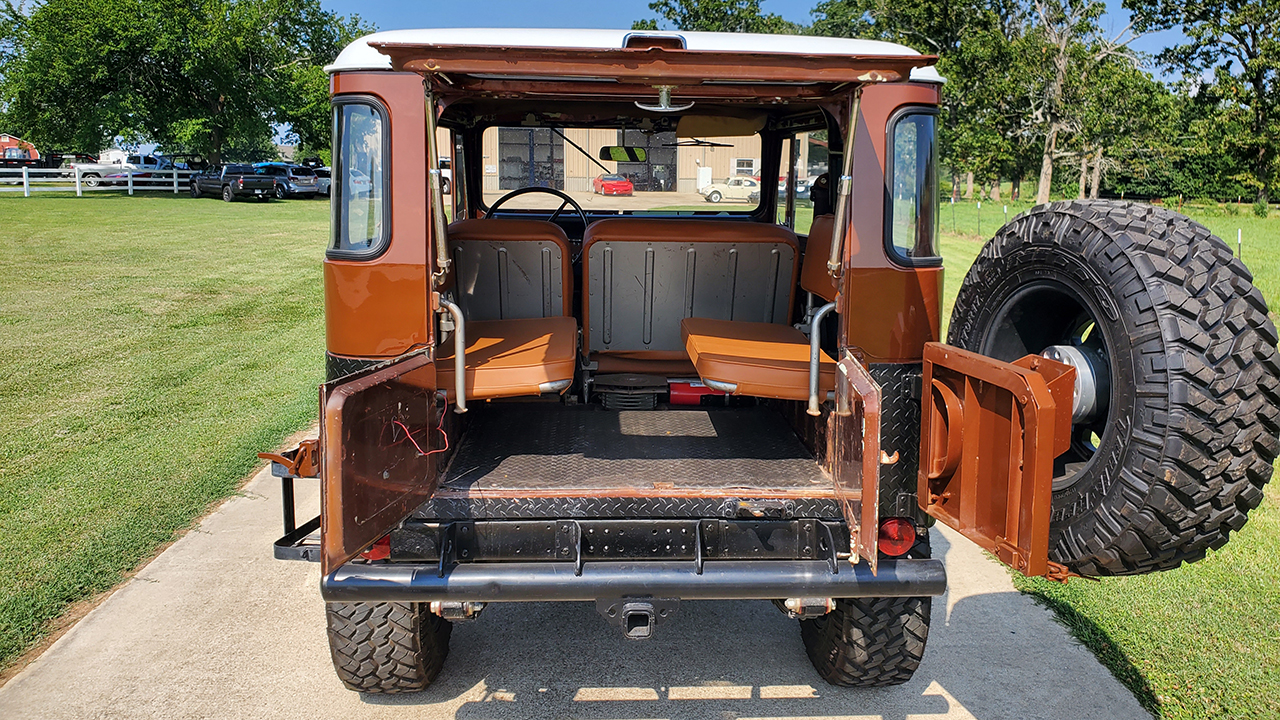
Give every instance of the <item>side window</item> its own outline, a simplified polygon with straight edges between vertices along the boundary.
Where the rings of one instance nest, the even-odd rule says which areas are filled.
[[[387,201],[388,132],[385,110],[371,99],[347,99],[339,98],[334,107],[334,142],[333,175],[331,188],[332,228],[333,236],[328,255],[336,257],[360,258],[376,255],[385,247],[389,233],[389,209]]]
[[[925,108],[910,108],[894,117],[890,124],[891,156],[886,191],[886,246],[895,260],[907,265],[934,265],[941,262],[938,252],[937,236],[938,186],[936,129],[937,113]]]

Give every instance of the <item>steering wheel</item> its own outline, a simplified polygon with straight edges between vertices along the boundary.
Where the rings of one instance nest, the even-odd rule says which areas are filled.
[[[547,218],[547,222],[554,222],[567,206],[571,206],[581,218],[584,228],[591,223],[580,205],[569,195],[561,191],[552,188],[533,186],[528,186],[514,190],[502,196],[491,205],[485,215],[486,218],[492,217],[501,205],[509,200],[522,195],[532,193],[543,193],[550,194],[559,198],[564,202]]]

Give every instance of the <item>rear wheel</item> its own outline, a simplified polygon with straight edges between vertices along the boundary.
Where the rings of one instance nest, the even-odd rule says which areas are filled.
[[[189,186],[190,194],[192,198],[200,198],[201,194],[197,182],[192,181]]]
[[[327,603],[326,610],[331,656],[336,673],[347,688],[361,692],[386,694],[418,692],[426,689],[439,673],[448,653],[451,623],[429,612],[427,603]]]
[[[1221,240],[1188,218],[1166,210],[1127,203],[1098,201],[1049,204],[1035,208],[1004,226],[982,251],[961,286],[950,326],[949,343],[1005,361],[1041,353],[1075,366],[1078,378],[1070,450],[1055,461],[1049,558],[1085,575],[1127,575],[1172,568],[1222,546],[1260,502],[1277,454],[1280,425],[1280,366],[1276,350],[1277,333],[1247,269]]]
[[[82,181],[85,186],[91,188],[95,188],[99,186],[100,182],[100,175],[96,173],[87,173],[82,175]]]
[[[820,617],[801,621],[801,636],[808,655],[819,675],[829,684],[847,687],[881,687],[898,685],[909,681],[918,668],[925,651],[931,614],[931,597],[875,597],[837,599],[834,610]],[[927,532],[922,527],[917,543],[906,557],[926,558],[930,555]]]
[[[723,197],[721,193],[717,191],[713,191],[707,195],[707,200],[713,203],[717,203],[721,201]]]
[[[234,193],[230,185],[228,185],[223,187],[222,194],[222,199],[226,202],[233,202],[235,198]]]

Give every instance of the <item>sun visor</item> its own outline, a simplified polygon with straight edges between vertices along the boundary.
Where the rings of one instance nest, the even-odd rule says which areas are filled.
[[[735,117],[700,115],[680,116],[676,131],[678,137],[685,138],[726,137],[738,137],[754,135],[764,128],[766,121],[766,115],[759,115],[748,117]]]

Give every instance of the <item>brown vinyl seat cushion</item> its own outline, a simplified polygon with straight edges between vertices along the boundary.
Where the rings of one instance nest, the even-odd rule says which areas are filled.
[[[732,321],[703,318],[685,318],[680,325],[688,354],[701,378],[737,385],[734,394],[791,400],[804,400],[808,398],[810,344],[805,335],[791,326],[773,323]],[[822,398],[835,387],[835,361],[824,352],[820,356],[819,389]]]
[[[577,347],[577,321],[571,316],[506,320],[473,321],[466,323],[466,398],[479,400],[540,394],[543,383],[571,380],[574,376]],[[452,340],[440,346],[441,354],[436,360],[437,386],[448,392],[450,401],[454,400],[455,381]]]

